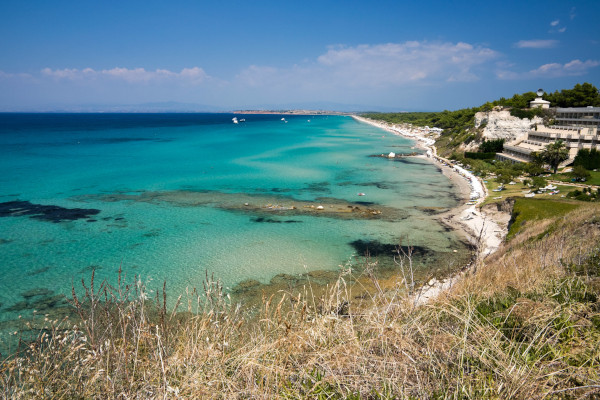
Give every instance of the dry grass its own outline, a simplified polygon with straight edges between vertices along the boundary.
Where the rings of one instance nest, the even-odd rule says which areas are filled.
[[[310,285],[298,293],[282,293],[263,299],[261,310],[251,316],[230,301],[216,281],[208,278],[201,294],[189,292],[180,301],[188,311],[175,313],[166,309],[164,293],[148,300],[142,283],[90,286],[82,299],[74,296],[73,303],[82,319],[75,327],[66,321],[55,321],[26,351],[0,364],[1,394],[6,398],[307,398],[494,399],[591,398],[600,396],[600,308],[597,269],[600,235],[600,222],[598,206],[585,206],[558,220],[531,224],[491,258],[479,263],[476,273],[467,274],[449,293],[424,306],[414,308],[402,284],[391,290],[376,290],[360,304],[343,274],[322,299],[312,296]]]

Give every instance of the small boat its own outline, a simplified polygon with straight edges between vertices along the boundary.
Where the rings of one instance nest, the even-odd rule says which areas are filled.
[[[365,196],[366,194],[362,192],[360,192],[359,191],[358,196]]]
[[[234,118],[233,116],[232,121],[234,124],[238,124],[238,120],[235,116]]]
[[[247,121],[243,118],[238,121],[240,122],[245,122]]]

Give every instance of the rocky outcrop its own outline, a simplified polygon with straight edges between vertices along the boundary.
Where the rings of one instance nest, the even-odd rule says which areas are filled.
[[[532,120],[528,119],[522,119],[517,117],[511,116],[509,111],[490,111],[488,112],[479,112],[475,114],[475,127],[478,128],[483,125],[485,126],[483,130],[483,137],[488,140],[499,139],[504,138],[508,142],[526,134],[534,125],[543,123],[542,119],[535,116]]]

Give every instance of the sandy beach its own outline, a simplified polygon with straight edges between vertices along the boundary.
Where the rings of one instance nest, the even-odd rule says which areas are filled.
[[[427,159],[439,166],[443,174],[453,183],[464,203],[453,209],[441,214],[436,218],[443,224],[457,231],[476,247],[478,259],[481,260],[493,253],[500,247],[507,233],[507,226],[510,215],[502,212],[486,213],[478,206],[484,201],[488,194],[482,181],[468,171],[437,155],[434,138],[424,136],[429,132],[421,128],[410,128],[406,126],[397,126],[364,118],[359,116],[352,116],[358,121],[372,125],[397,135],[416,140],[418,147],[427,152]],[[450,288],[463,272],[459,272],[455,275],[440,281],[433,279],[423,287],[416,300],[416,304],[422,304],[435,297],[441,292]],[[467,270],[467,266],[461,270]]]

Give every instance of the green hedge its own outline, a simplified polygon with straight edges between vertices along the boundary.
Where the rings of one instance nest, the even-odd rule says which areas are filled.
[[[464,155],[465,158],[476,159],[486,160],[490,159],[494,159],[496,154],[495,152],[487,152],[483,153],[475,152],[465,152]]]

